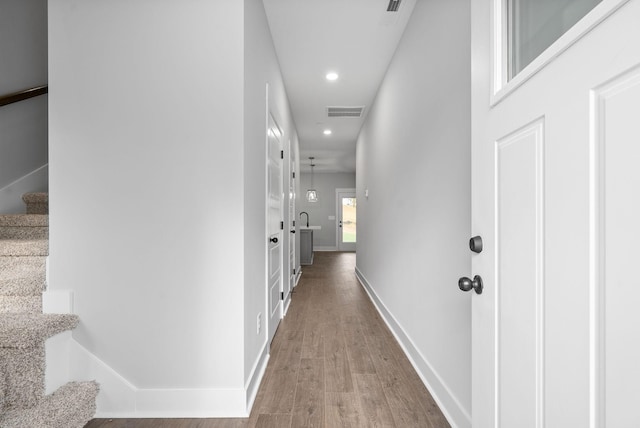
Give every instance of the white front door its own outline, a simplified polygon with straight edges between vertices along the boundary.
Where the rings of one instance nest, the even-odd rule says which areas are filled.
[[[336,189],[337,226],[337,242],[339,251],[356,251],[356,209],[357,209],[355,189]]]
[[[635,277],[640,251],[640,175],[637,170],[640,163],[640,1],[609,0],[597,1],[473,0],[472,7],[472,153],[473,234],[483,237],[483,251],[472,256],[472,275],[480,275],[484,281],[483,294],[471,292],[473,332],[473,428],[530,428],[554,427],[628,428],[640,426],[635,408],[640,401],[640,283]],[[581,7],[591,11],[540,56],[534,46],[574,16]]]
[[[283,279],[282,264],[283,258],[282,207],[283,196],[282,191],[283,185],[281,152],[282,148],[282,133],[271,114],[269,114],[267,134],[267,243],[267,253],[268,309],[267,321],[268,327],[268,341],[272,340],[282,316],[283,304],[282,300],[283,286]]]

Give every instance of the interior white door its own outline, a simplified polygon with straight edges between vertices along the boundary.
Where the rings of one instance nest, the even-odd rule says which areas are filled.
[[[296,168],[295,161],[295,155],[292,149],[290,151],[290,170],[291,172],[289,184],[289,213],[290,225],[292,233],[290,233],[290,239],[289,256],[291,269],[290,288],[292,291],[295,286],[297,272],[296,249],[296,242],[297,238],[296,231],[296,193],[297,191],[295,183]]]
[[[640,234],[640,177],[637,171],[640,160],[640,1],[603,0],[555,43],[507,83],[509,53],[506,15],[514,10],[504,6],[524,1],[481,0],[472,2],[472,102],[473,234],[482,236],[484,251],[473,255],[472,274],[482,276],[484,287],[482,294],[471,293],[473,313],[473,388],[472,420],[474,428],[582,427],[615,428],[639,426],[636,407],[640,400],[640,288],[635,277],[640,250],[637,244]],[[567,8],[578,3],[563,1]],[[553,17],[562,20],[562,13]]]
[[[357,206],[355,189],[336,189],[337,226],[337,242],[339,251],[356,251],[356,234],[357,218],[356,214]]]
[[[281,226],[283,219],[282,210],[283,198],[282,155],[282,133],[272,115],[269,113],[267,135],[267,224],[267,255],[268,301],[268,314],[267,318],[268,332],[268,339],[270,343],[282,318],[283,304],[283,274],[282,270],[283,262],[283,235]]]
[[[285,158],[288,158],[288,178],[285,178],[284,186],[288,189],[288,195],[286,198],[286,202],[288,213],[288,219],[289,225],[285,238],[289,239],[286,246],[288,254],[286,254],[287,260],[288,272],[284,275],[283,304],[283,309],[285,314],[291,302],[291,295],[295,282],[295,244],[296,240],[295,227],[295,187],[294,180],[295,174],[294,155],[291,146],[291,141],[289,140],[286,147],[285,154]]]

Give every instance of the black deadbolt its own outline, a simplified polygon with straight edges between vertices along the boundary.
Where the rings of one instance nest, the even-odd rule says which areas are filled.
[[[479,236],[475,236],[470,239],[469,243],[469,247],[471,251],[477,253],[481,253],[483,249],[483,247],[482,238]]]

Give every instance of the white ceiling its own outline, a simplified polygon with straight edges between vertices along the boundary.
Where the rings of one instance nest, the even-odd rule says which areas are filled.
[[[387,12],[388,0],[263,0],[299,138],[301,166],[302,171],[310,171],[308,156],[315,156],[315,172],[355,172],[355,148],[358,134],[415,5],[415,0],[402,0],[398,12]],[[328,118],[326,111],[327,106],[365,106],[363,118]],[[340,76],[337,81],[329,82],[324,76],[330,71],[336,71]],[[329,136],[323,135],[323,129],[331,129],[333,133]]]

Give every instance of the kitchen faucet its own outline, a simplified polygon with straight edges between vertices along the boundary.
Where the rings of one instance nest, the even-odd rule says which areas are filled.
[[[300,215],[301,218],[302,216],[302,214],[306,214],[306,227],[309,227],[309,214],[306,212],[301,212]]]

